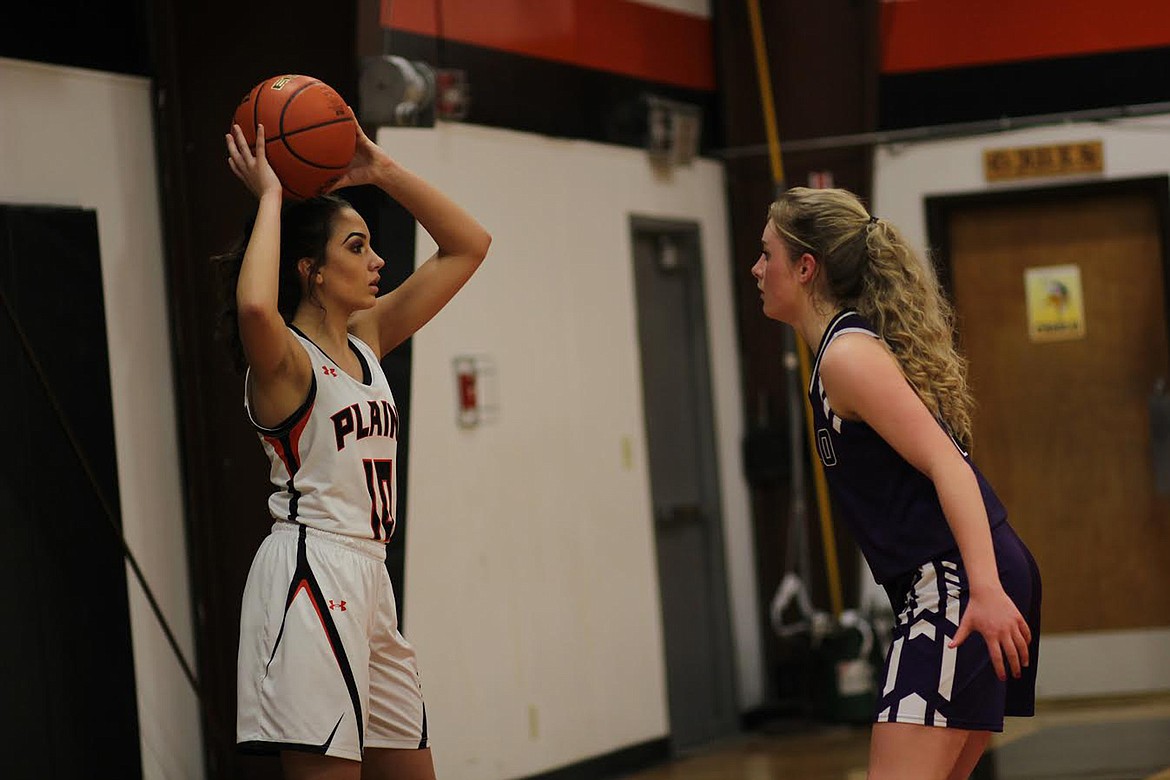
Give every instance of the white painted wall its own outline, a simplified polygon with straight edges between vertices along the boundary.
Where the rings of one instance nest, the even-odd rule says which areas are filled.
[[[110,364],[115,441],[124,534],[191,664],[194,657],[170,345],[149,84],[146,79],[0,59],[0,202],[81,207],[97,211]],[[194,697],[129,567],[127,574],[144,778],[201,778],[203,773],[198,707]]]
[[[665,668],[646,451],[629,216],[692,220],[700,223],[723,508],[740,703],[745,709],[762,701],[762,675],[749,504],[739,456],[743,428],[722,167],[707,160],[678,170],[670,180],[655,178],[642,151],[468,126],[442,125],[434,129],[383,129],[377,139],[403,163],[454,196],[494,234],[488,261],[452,304],[414,338],[404,620],[408,637],[418,649],[439,775],[466,779],[523,777],[668,735]],[[470,430],[457,428],[452,358],[485,354],[497,365],[498,421]],[[420,229],[416,262],[429,256],[435,246]],[[631,445],[631,462],[623,460],[623,441]]]
[[[914,245],[923,249],[927,244],[924,204],[926,196],[981,192],[1021,186],[1036,187],[1088,179],[1120,179],[1167,174],[1170,169],[1170,114],[1099,123],[1074,123],[956,139],[880,146],[875,150],[873,212],[896,223]],[[1152,690],[1170,690],[1170,627],[1155,630],[1094,632],[1043,637],[1036,690],[1041,698],[1129,693]],[[983,179],[983,149],[1064,143],[1099,139],[1104,143],[1105,171],[1099,176],[1029,180],[1024,184],[986,184]],[[885,598],[869,577],[862,579],[872,585],[874,598]],[[1110,658],[1109,664],[1099,664],[1099,658]]]

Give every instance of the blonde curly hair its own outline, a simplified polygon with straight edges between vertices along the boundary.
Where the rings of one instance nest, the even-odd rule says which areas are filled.
[[[967,363],[955,347],[953,309],[941,291],[934,269],[911,248],[893,224],[872,217],[854,194],[842,189],[813,189],[797,187],[787,191],[769,207],[768,221],[789,246],[793,258],[807,252],[817,258],[821,271],[813,288],[816,299],[840,308],[854,308],[874,326],[897,360],[906,378],[929,410],[965,445],[971,442],[974,401],[967,382]]]

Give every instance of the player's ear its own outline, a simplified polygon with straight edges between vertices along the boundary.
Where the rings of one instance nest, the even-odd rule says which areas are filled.
[[[819,268],[819,262],[815,256],[805,251],[800,257],[797,262],[797,272],[799,281],[803,283],[808,283],[814,279]]]
[[[304,257],[297,261],[297,268],[299,276],[307,282],[311,274],[315,274],[317,277],[316,281],[319,283],[321,280],[321,275],[319,267],[315,272],[313,268],[314,260],[310,257]]]

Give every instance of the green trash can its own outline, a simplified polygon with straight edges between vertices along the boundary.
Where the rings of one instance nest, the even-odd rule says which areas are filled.
[[[848,609],[813,649],[813,672],[818,714],[827,721],[840,723],[863,724],[872,722],[876,705],[876,687],[872,655],[874,643],[873,630],[867,621],[856,611]]]

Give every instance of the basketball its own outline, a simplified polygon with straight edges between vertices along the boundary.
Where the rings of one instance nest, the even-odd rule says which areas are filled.
[[[303,75],[280,75],[265,80],[255,86],[242,100],[235,112],[233,122],[240,126],[250,147],[254,148],[257,125],[264,125],[266,157],[283,185],[285,196],[294,199],[304,199],[325,193],[343,174],[353,158],[357,136],[355,120],[344,99],[332,88],[318,79]]]

